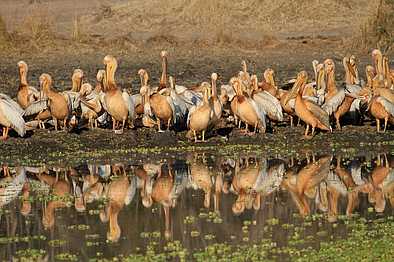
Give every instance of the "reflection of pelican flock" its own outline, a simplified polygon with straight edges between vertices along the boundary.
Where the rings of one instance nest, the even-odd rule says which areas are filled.
[[[342,213],[349,216],[370,204],[378,214],[389,209],[387,202],[394,205],[394,174],[392,168],[392,156],[380,155],[373,159],[362,158],[351,160],[342,157],[324,156],[309,156],[296,162],[294,160],[268,159],[256,156],[212,158],[203,154],[193,154],[187,156],[186,160],[166,160],[158,162],[146,162],[141,165],[131,166],[122,164],[81,166],[77,168],[57,168],[9,167],[4,165],[1,171],[0,203],[1,209],[6,209],[14,203],[21,203],[16,205],[25,217],[39,210],[43,227],[49,231],[57,227],[57,212],[72,208],[81,215],[89,211],[100,202],[98,214],[100,223],[108,223],[107,240],[117,243],[122,237],[124,230],[130,230],[122,226],[122,213],[130,214],[140,208],[152,210],[151,219],[163,218],[164,234],[165,239],[172,239],[174,231],[178,226],[178,221],[173,221],[173,212],[193,206],[207,210],[212,210],[218,217],[241,216],[251,213],[259,214],[272,205],[280,207],[281,198],[285,195],[291,196],[286,204],[287,208],[292,208],[302,216],[308,216],[316,212],[323,213],[329,222],[335,222]],[[194,202],[188,202],[192,196]],[[41,203],[41,209],[35,202]],[[341,203],[346,203],[343,210]]]
[[[15,101],[5,94],[0,94],[0,125],[3,131],[2,139],[7,139],[10,129],[15,130],[19,136],[24,137],[27,130],[33,130],[37,128],[46,128],[48,124],[53,125],[56,131],[59,127],[75,129],[81,128],[86,124],[91,129],[111,127],[115,133],[120,134],[127,128],[135,128],[137,118],[142,118],[142,126],[153,128],[157,126],[158,132],[163,132],[163,126],[176,131],[189,130],[187,137],[197,142],[200,135],[202,142],[206,140],[208,132],[225,127],[245,127],[243,133],[247,134],[264,133],[268,130],[275,132],[274,127],[289,118],[291,128],[295,117],[306,125],[305,138],[312,138],[318,130],[331,133],[333,125],[339,130],[345,123],[342,118],[347,118],[346,124],[360,125],[362,120],[369,117],[376,121],[377,132],[386,131],[388,124],[394,124],[394,71],[389,66],[389,58],[376,48],[372,53],[373,66],[367,65],[365,70],[366,78],[362,80],[357,65],[357,60],[354,55],[343,57],[343,65],[345,73],[344,80],[339,83],[336,79],[336,66],[333,59],[327,59],[321,64],[315,59],[312,63],[314,75],[311,82],[306,71],[299,72],[298,76],[281,87],[276,85],[274,69],[268,68],[264,72],[260,83],[256,74],[249,73],[246,61],[242,61],[242,70],[229,80],[228,84],[222,84],[218,95],[217,83],[220,79],[217,73],[212,73],[210,82],[202,82],[196,86],[186,87],[175,83],[174,77],[168,75],[168,54],[165,50],[161,52],[162,72],[158,86],[151,86],[147,69],[137,71],[141,81],[140,92],[132,95],[130,90],[123,89],[115,82],[115,74],[118,67],[118,60],[110,55],[104,56],[103,63],[106,69],[97,71],[96,84],[86,82],[84,72],[80,69],[75,69],[72,75],[72,89],[61,92],[57,91],[52,76],[44,73],[39,77],[40,88],[36,89],[28,84],[28,64],[23,61],[18,62],[20,84]]]

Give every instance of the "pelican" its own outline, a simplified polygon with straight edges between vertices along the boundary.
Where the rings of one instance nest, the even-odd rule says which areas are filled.
[[[115,79],[115,74],[118,64],[116,58],[110,55],[104,57],[103,63],[106,67],[106,74],[105,78],[106,82],[104,86],[104,97],[105,107],[108,112],[112,117],[113,131],[116,131],[116,129],[118,122],[122,122],[121,133],[126,125],[127,120],[129,119],[131,127],[135,126],[134,125],[135,111],[134,113],[135,107],[134,102],[128,93],[120,90],[116,84]]]
[[[84,75],[82,70],[80,69],[75,69],[72,76],[72,89],[61,92],[61,93],[65,98],[66,99],[70,114],[74,112],[79,108],[80,104],[80,95],[79,91],[80,91],[83,80]]]
[[[253,90],[252,94],[252,98],[259,106],[263,108],[266,113],[268,118],[274,121],[283,121],[283,118],[282,107],[279,100],[268,91],[264,90],[265,91],[257,91],[258,89],[258,80],[256,75],[252,75],[251,77],[251,81]]]
[[[335,76],[335,65],[332,59],[326,59],[324,62],[324,68],[326,79],[326,89],[325,102],[322,106],[323,110],[325,110],[330,117],[333,113],[336,119],[337,127],[339,130],[341,127],[339,121],[340,116],[344,113],[335,114],[339,108],[343,103],[345,98],[345,89],[336,87]],[[341,110],[344,111],[350,109],[351,103],[353,101],[349,101],[345,107]]]
[[[168,52],[164,50],[162,51],[161,51],[160,55],[162,59],[162,74],[160,78],[159,88],[158,89],[159,91],[168,87],[167,84],[167,77],[168,59],[167,61]]]
[[[25,122],[23,118],[24,112],[18,103],[13,100],[8,96],[0,93],[0,124],[3,128],[3,132],[2,137],[0,137],[1,140],[6,140],[8,137],[8,133],[10,128],[14,129],[22,138],[25,134],[26,130],[25,129]]]
[[[218,76],[216,73],[212,73],[211,78],[211,84],[212,94],[210,98],[209,97],[209,101],[213,108],[213,117],[211,120],[211,124],[215,125],[216,124],[218,123],[221,118],[222,114],[223,108],[222,104],[218,97],[217,92],[217,88],[216,83]]]
[[[210,85],[207,82],[204,86],[204,94],[203,101],[200,105],[192,107],[189,112],[187,120],[187,124],[189,129],[193,134],[196,142],[198,142],[197,136],[197,132],[202,132],[202,142],[205,142],[205,133],[209,126],[215,113],[213,108],[209,102]]]
[[[241,81],[242,85],[246,87],[249,87],[251,84],[251,80],[250,75],[247,69],[247,65],[245,60],[244,59],[241,63],[242,69],[239,74],[238,76]]]
[[[34,87],[28,85],[27,79],[28,67],[25,61],[19,61],[17,65],[18,65],[19,72],[20,84],[17,94],[17,101],[22,108],[22,109],[26,109],[31,103],[37,100],[40,96],[40,92]]]
[[[241,80],[238,79],[234,81],[234,87],[236,94],[235,98],[233,99],[232,106],[234,114],[239,117],[241,121],[245,122],[246,126],[245,130],[248,134],[248,126],[250,125],[254,127],[254,133],[259,129],[263,133],[265,133],[266,125],[266,114],[262,106],[258,104],[252,99],[243,95],[243,92],[241,88]]]
[[[264,77],[262,82],[258,83],[258,88],[262,89],[262,90],[267,92],[273,96],[276,97],[278,97],[278,89],[275,83],[274,76],[274,70],[270,68],[269,68],[264,71],[263,76]],[[251,78],[251,80],[253,86],[253,81]]]
[[[379,91],[385,88],[377,88],[374,92],[368,89],[363,89],[362,91],[363,95],[361,96],[368,104],[368,108],[371,114],[376,120],[376,124],[377,132],[380,132],[380,120],[384,120],[384,127],[383,132],[387,131],[386,130],[388,121],[394,125],[394,104],[388,99],[386,97],[379,94]],[[390,89],[386,89],[387,90],[391,91]]]
[[[59,93],[53,89],[52,84],[53,83],[52,78],[49,74],[42,74],[40,77],[40,85],[43,92],[48,99],[47,106],[48,110],[54,121],[55,130],[58,131],[58,121],[62,121],[64,130],[67,126],[66,125],[67,119],[70,113],[68,104],[66,99],[63,94]]]
[[[100,113],[102,113],[103,109],[100,99],[100,96],[93,88],[89,83],[86,83],[81,86],[80,92],[79,90],[81,101],[81,117],[88,120],[89,128],[93,129],[98,127],[98,121],[97,119]]]
[[[158,131],[163,132],[161,128],[161,121],[165,121],[167,124],[167,130],[169,130],[174,114],[174,107],[171,96],[164,95],[160,92],[153,93],[152,88],[148,84],[149,77],[147,72],[143,69],[139,69],[138,73],[144,80],[144,85],[141,87],[140,92],[141,96],[145,98],[143,99],[144,103],[144,116],[146,120],[146,116],[156,116],[156,122],[158,126]],[[148,122],[151,122],[150,119]],[[151,127],[150,123],[146,123],[149,124]],[[161,89],[166,90],[167,89]]]
[[[308,77],[306,71],[302,71],[297,75],[297,80],[292,89],[284,104],[287,104],[291,98],[296,97],[295,104],[295,111],[296,115],[300,118],[306,123],[306,127],[304,136],[308,138],[309,127],[312,126],[312,131],[311,136],[313,137],[316,127],[323,130],[332,131],[329,122],[329,117],[327,113],[321,108],[316,104],[303,98],[301,95],[305,86]]]

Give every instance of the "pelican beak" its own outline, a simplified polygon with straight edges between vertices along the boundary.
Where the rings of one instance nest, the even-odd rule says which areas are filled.
[[[290,92],[290,93],[287,97],[284,102],[286,106],[289,101],[289,100],[294,98],[298,92],[302,82],[302,79],[299,77],[298,77],[295,82],[293,87]]]

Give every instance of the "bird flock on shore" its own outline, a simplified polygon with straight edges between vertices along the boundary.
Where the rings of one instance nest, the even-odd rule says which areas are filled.
[[[264,71],[262,81],[248,71],[246,62],[242,60],[242,70],[229,80],[228,84],[221,85],[218,92],[217,82],[218,74],[212,72],[211,83],[205,82],[189,87],[176,84],[174,78],[167,73],[167,51],[161,51],[162,73],[158,86],[151,86],[147,69],[140,69],[138,73],[141,83],[140,92],[134,95],[116,85],[115,75],[118,64],[116,58],[110,55],[104,57],[103,62],[105,69],[97,71],[97,82],[93,84],[84,81],[84,72],[80,69],[75,69],[72,76],[72,89],[60,92],[54,87],[52,77],[44,72],[39,78],[40,87],[38,89],[29,85],[27,80],[28,66],[23,60],[18,63],[20,81],[16,101],[5,94],[0,94],[0,126],[2,130],[2,139],[6,139],[10,128],[15,130],[21,137],[25,136],[27,130],[44,129],[51,125],[55,130],[79,127],[84,123],[91,129],[111,127],[115,133],[120,134],[127,128],[135,128],[136,119],[141,119],[143,127],[154,128],[163,133],[163,127],[176,130],[189,130],[187,136],[197,142],[200,137],[204,142],[206,133],[217,128],[225,121],[234,123],[246,135],[266,132],[268,127],[275,132],[274,126],[288,119],[292,128],[295,119],[305,124],[305,139],[315,136],[316,129],[331,132],[333,126],[341,130],[341,119],[347,114],[357,125],[366,116],[376,120],[377,132],[385,132],[388,124],[394,124],[394,70],[390,70],[388,58],[376,49],[372,51],[372,65],[366,66],[365,72],[366,76],[365,81],[359,76],[355,55],[343,57],[343,64],[345,75],[344,81],[338,82],[335,78],[335,62],[331,59],[327,59],[320,63],[316,60],[312,61],[314,76],[311,80],[306,71],[299,72],[296,78],[281,87],[277,86],[274,77],[274,70],[269,68]],[[383,131],[380,124],[384,124]]]

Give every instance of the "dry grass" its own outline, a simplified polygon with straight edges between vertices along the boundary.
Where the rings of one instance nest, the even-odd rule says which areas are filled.
[[[373,21],[370,16],[376,17],[376,1],[364,0],[349,0],[345,1],[333,0],[296,0],[292,1],[284,0],[271,1],[267,0],[226,1],[220,0],[175,0],[171,1],[153,0],[147,1],[131,0],[127,2],[118,3],[109,0],[100,4],[96,1],[88,0],[78,3],[79,9],[66,1],[54,0],[46,3],[32,5],[19,16],[8,15],[7,25],[11,25],[13,32],[8,33],[15,42],[14,47],[21,44],[34,50],[39,49],[64,46],[69,44],[76,45],[96,46],[108,43],[115,48],[114,44],[124,48],[148,45],[180,46],[187,43],[210,46],[220,46],[233,45],[238,47],[258,50],[265,47],[275,46],[282,41],[304,37],[311,39],[319,39],[319,36],[339,39],[352,37],[362,25],[368,25],[363,28],[364,39],[368,40],[365,36],[376,26],[369,21]],[[370,42],[365,41],[361,46],[369,46]],[[1,39],[1,20],[0,22],[0,41]]]
[[[0,47],[4,47],[8,45],[9,41],[9,35],[6,29],[6,26],[4,21],[2,17],[0,15]]]
[[[360,37],[359,42],[363,48],[367,49],[372,47],[376,47],[381,49],[385,52],[389,51],[394,45],[394,0],[379,0],[379,1],[373,16],[361,27],[360,33]]]
[[[22,42],[30,48],[39,49],[43,47],[52,45],[56,37],[55,30],[52,26],[53,24],[53,18],[49,14],[42,10],[38,9],[33,9],[30,15],[26,16],[21,24],[17,30],[15,31],[18,41]]]

